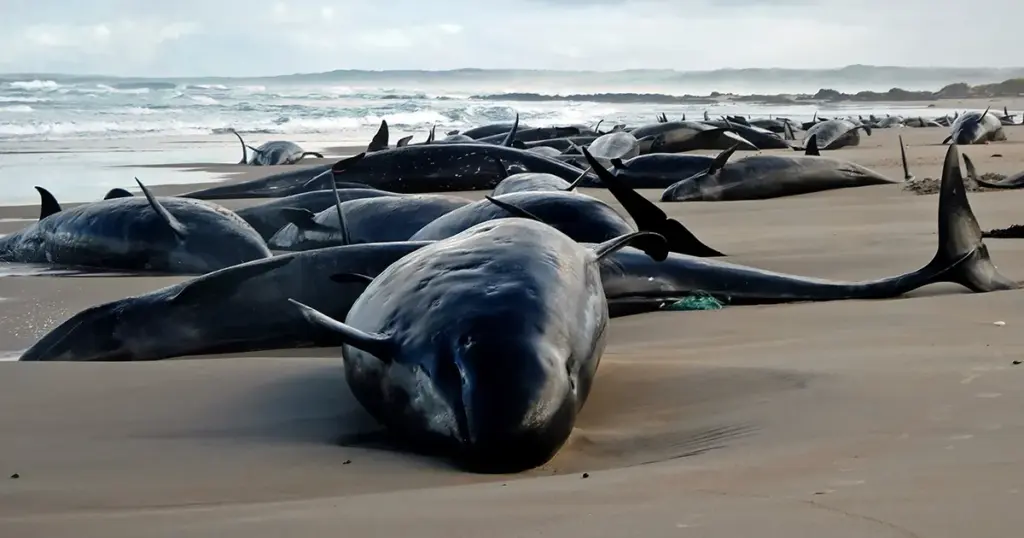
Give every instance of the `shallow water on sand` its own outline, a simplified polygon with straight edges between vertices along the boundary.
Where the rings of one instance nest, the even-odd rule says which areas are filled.
[[[40,186],[50,191],[60,203],[81,202],[101,199],[110,189],[118,187],[139,191],[133,178],[137,177],[146,185],[197,183],[215,180],[219,175],[201,171],[185,171],[173,168],[141,167],[146,165],[188,162],[237,162],[237,145],[234,153],[218,145],[194,144],[156,148],[131,148],[131,141],[120,141],[120,148],[111,147],[94,150],[32,150],[21,152],[7,144],[0,148],[0,163],[0,205],[30,205],[39,203],[39,196],[33,187]]]

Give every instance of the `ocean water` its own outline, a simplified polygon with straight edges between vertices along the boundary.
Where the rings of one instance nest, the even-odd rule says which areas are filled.
[[[699,120],[707,110],[710,115],[740,114],[758,117],[777,115],[809,120],[816,112],[822,115],[890,114],[937,116],[954,111],[940,108],[898,107],[870,104],[820,106],[815,104],[769,105],[753,103],[681,104],[609,103],[582,94],[573,100],[517,101],[479,95],[529,91],[551,95],[631,91],[626,80],[619,78],[614,89],[562,80],[557,83],[524,80],[478,81],[390,77],[344,84],[330,79],[293,77],[254,79],[181,80],[89,78],[53,75],[5,76],[0,76],[0,204],[33,204],[39,201],[32,185],[47,186],[62,201],[87,201],[103,195],[110,187],[133,187],[136,174],[148,184],[203,182],[214,178],[208,174],[170,169],[135,168],[143,164],[200,162],[237,163],[239,145],[228,129],[238,129],[254,145],[270,139],[291,139],[313,150],[331,146],[365,144],[384,118],[389,122],[394,140],[409,133],[421,138],[436,124],[439,133],[494,122],[512,120],[518,112],[522,122],[534,126],[605,123],[643,123],[653,121],[656,113]],[[672,87],[646,85],[634,92],[671,92]]]

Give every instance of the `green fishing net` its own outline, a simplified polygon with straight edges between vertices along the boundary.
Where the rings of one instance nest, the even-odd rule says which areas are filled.
[[[698,291],[676,302],[667,305],[662,309],[673,311],[719,310],[723,308],[723,303],[707,293]]]

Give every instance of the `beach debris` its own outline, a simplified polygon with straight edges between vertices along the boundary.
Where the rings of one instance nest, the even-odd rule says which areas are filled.
[[[988,231],[984,231],[982,235],[983,238],[1017,238],[1024,237],[1024,225],[1015,224],[1005,228],[997,229],[993,229]]]
[[[723,303],[719,301],[711,295],[705,292],[698,291],[680,300],[670,304],[664,307],[665,310],[674,311],[718,310],[723,308]]]
[[[1014,365],[1018,365],[1022,364],[1022,361],[1020,360],[1013,360],[1012,363]]]
[[[20,478],[20,474],[18,473],[12,473],[14,474],[10,475],[10,479],[18,479]]]
[[[1003,321],[996,321],[992,323],[994,324],[992,325],[999,326],[1005,326],[1007,322]]]
[[[589,473],[584,472],[583,474],[582,472],[581,478],[584,479],[589,478]]]
[[[352,463],[352,460],[348,459],[344,461],[343,460],[342,465],[348,465]]]
[[[921,195],[938,194],[941,182],[941,178],[916,178],[904,182],[901,186],[902,190]],[[972,177],[963,177],[965,187],[968,192],[983,192],[999,190],[979,185]],[[981,175],[981,179],[991,182],[998,182],[1005,179],[1006,175],[991,173]]]

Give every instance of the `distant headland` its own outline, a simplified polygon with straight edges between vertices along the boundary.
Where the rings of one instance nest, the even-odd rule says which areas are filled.
[[[657,93],[612,93],[553,95],[530,93],[510,93],[473,95],[473,99],[496,101],[579,101],[609,103],[692,104],[711,104],[726,101],[771,104],[790,104],[834,102],[915,102],[951,99],[986,98],[1004,98],[1024,96],[1024,78],[1014,78],[995,83],[972,86],[963,82],[949,84],[936,91],[912,91],[894,87],[886,92],[862,91],[852,94],[824,88],[813,94],[754,94],[742,95],[729,93],[713,92],[707,95],[672,95]]]
[[[0,90],[8,83],[24,83],[28,81],[53,81],[58,84],[96,83],[118,88],[170,88],[192,84],[247,85],[324,85],[350,87],[357,91],[371,89],[398,94],[458,94],[459,99],[472,95],[481,100],[507,100],[536,101],[565,100],[617,103],[693,104],[732,101],[783,104],[815,101],[838,102],[925,101],[982,97],[1016,97],[1024,93],[1024,67],[916,67],[852,65],[833,69],[727,68],[703,71],[688,71],[641,69],[613,71],[568,71],[512,69],[396,70],[336,70],[327,72],[245,77],[136,77],[78,74],[42,73],[0,73]]]

